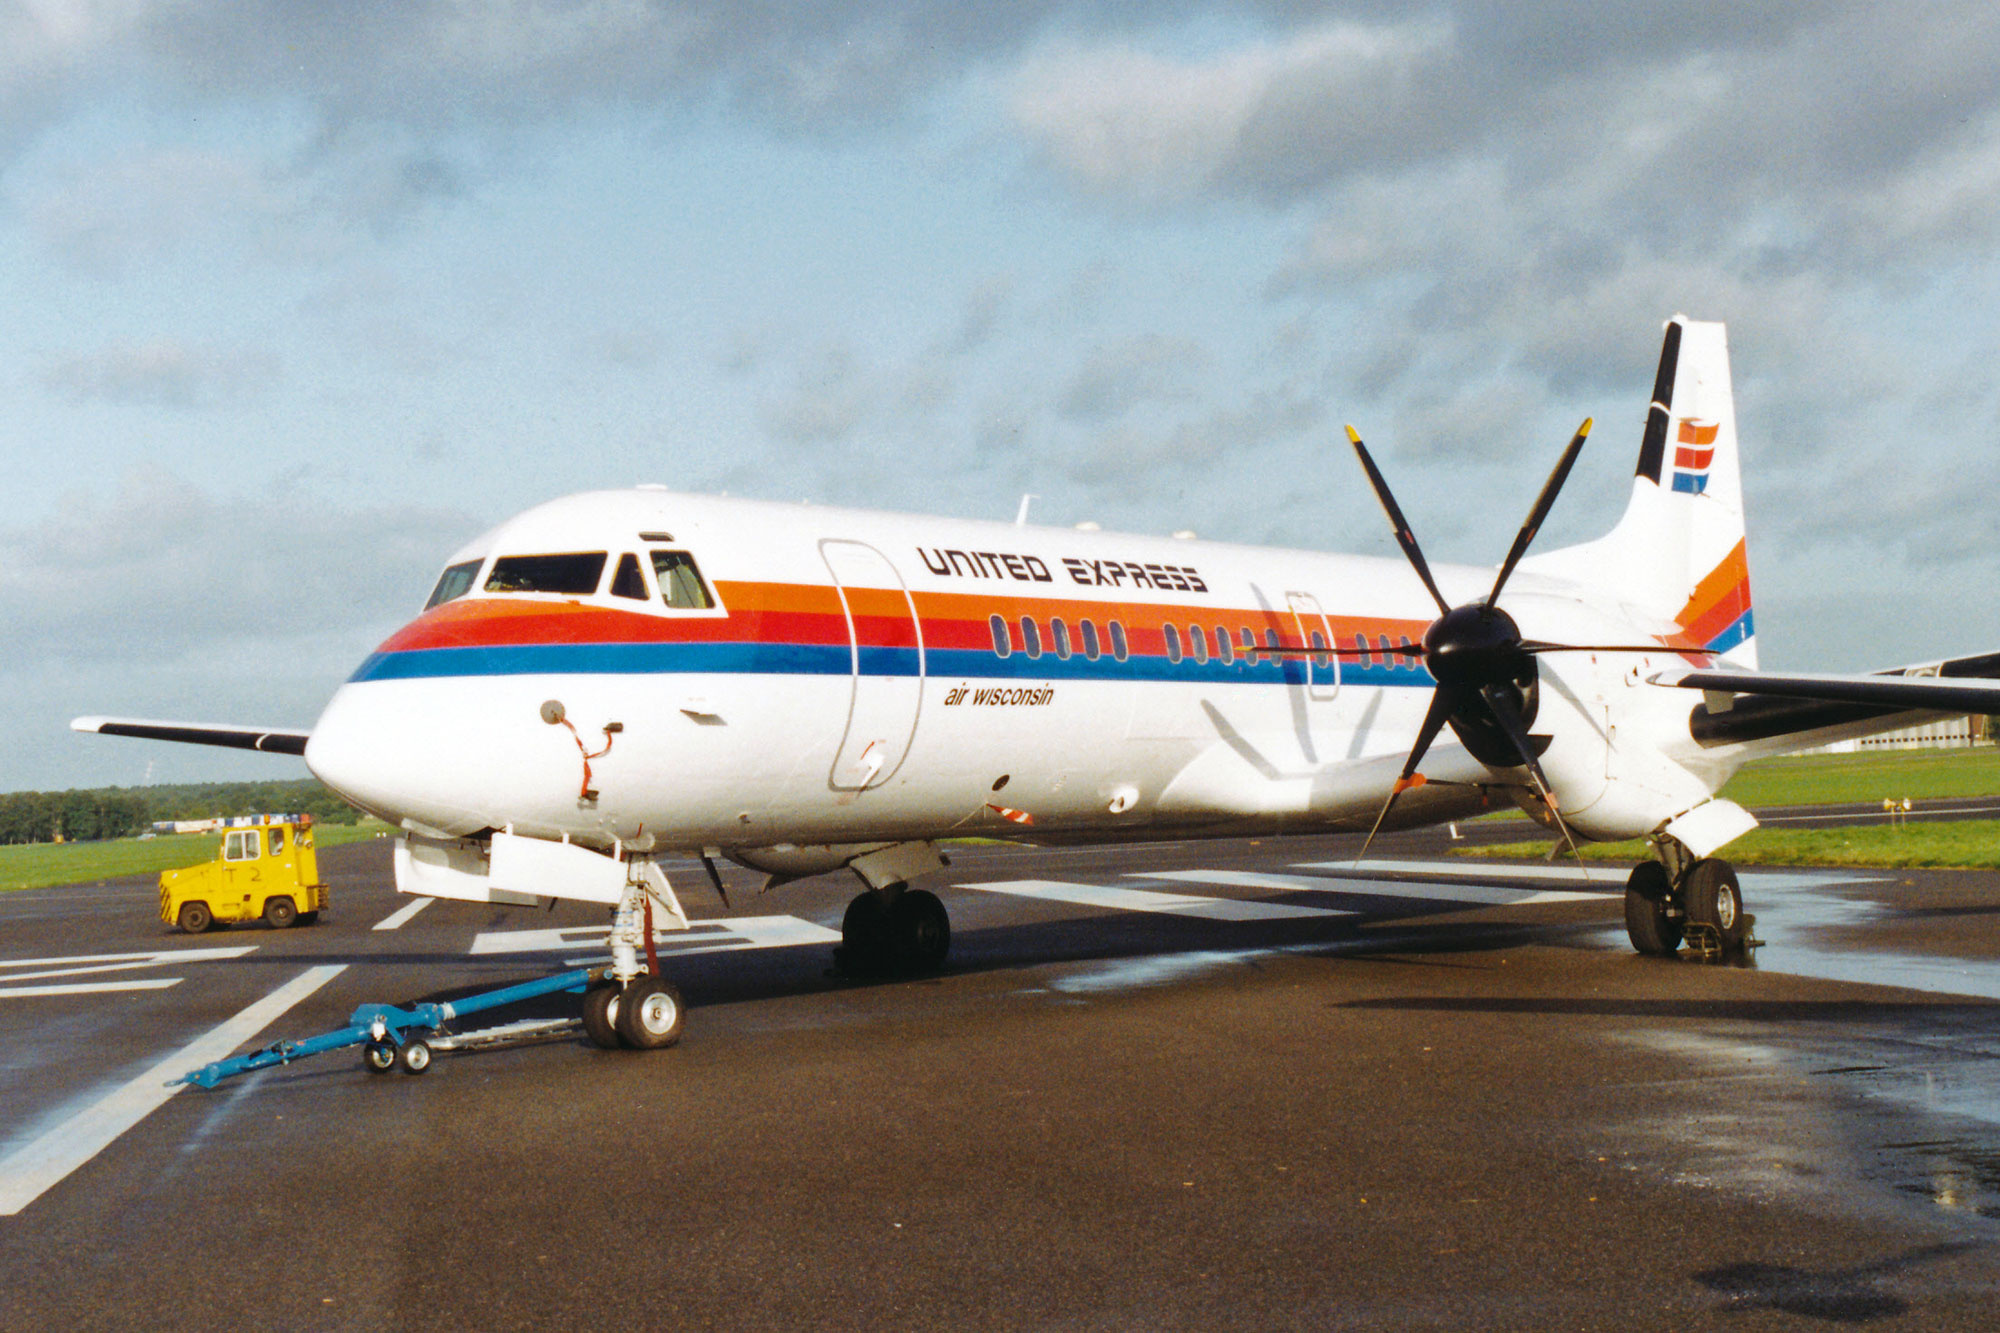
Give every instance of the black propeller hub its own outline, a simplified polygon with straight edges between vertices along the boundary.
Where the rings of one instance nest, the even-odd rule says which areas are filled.
[[[1495,718],[1489,691],[1503,695],[1525,727],[1533,722],[1538,710],[1538,672],[1533,657],[1525,650],[1519,626],[1506,611],[1482,601],[1453,608],[1434,621],[1424,635],[1427,667],[1451,702],[1449,724],[1469,751],[1482,762],[1494,767],[1511,767],[1522,763],[1515,744]]]
[[[1424,636],[1426,662],[1433,677],[1443,685],[1475,691],[1488,684],[1518,684],[1535,680],[1534,659],[1525,651],[1519,626],[1506,611],[1482,601],[1454,607],[1432,622]]]

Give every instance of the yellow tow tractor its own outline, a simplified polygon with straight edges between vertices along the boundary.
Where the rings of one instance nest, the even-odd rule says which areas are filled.
[[[221,924],[261,919],[274,928],[313,924],[328,903],[328,887],[319,881],[310,815],[260,815],[230,822],[216,860],[160,874],[160,919],[188,933],[201,933]]]

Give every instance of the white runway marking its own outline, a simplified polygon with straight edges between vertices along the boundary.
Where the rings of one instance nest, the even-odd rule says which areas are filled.
[[[140,981],[71,982],[51,985],[21,985],[25,982],[237,958],[253,953],[258,945],[27,959],[0,961],[0,999],[160,989],[176,984],[181,978]]]
[[[411,920],[422,910],[436,900],[428,897],[418,897],[371,927],[375,931],[392,931],[400,928]]]
[[[187,1085],[171,1082],[192,1069],[219,1060],[346,969],[346,965],[313,967],[164,1059],[79,1113],[28,1143],[0,1163],[0,1216],[12,1216],[96,1155]]]
[[[838,943],[841,938],[839,932],[790,915],[699,920],[693,923],[688,931],[655,932],[656,947],[660,953],[672,955]],[[569,952],[603,946],[606,933],[605,926],[576,927],[477,933],[470,951],[472,955]]]
[[[1359,878],[1314,877],[1310,883],[1301,882],[1298,887],[1371,896],[1498,906],[1561,902],[1600,901],[1611,895],[1609,890],[1585,891],[1521,888],[1461,881],[1443,882],[1414,882]],[[1252,879],[1284,880],[1293,877],[1252,875]],[[1325,863],[1314,863],[1302,868],[1323,868]],[[1519,867],[1498,867],[1504,870],[1513,870]]]
[[[1018,880],[962,884],[957,887],[1079,905],[1230,921],[1256,921],[1356,915],[1343,910],[1148,891],[1124,887],[1046,880]]]
[[[1298,864],[1300,869],[1342,871],[1352,875],[1398,874],[1435,877],[1448,881],[1510,879],[1585,882],[1602,885],[1604,891],[1622,891],[1626,873],[1614,866],[1605,866],[1590,872],[1573,864],[1546,864],[1528,865],[1483,863],[1474,861],[1406,861],[1368,860],[1357,864],[1350,861],[1327,861]]]
[[[0,998],[12,998],[163,989],[179,984],[182,977],[144,980],[110,981],[88,983],[50,984],[31,986],[0,986]]]

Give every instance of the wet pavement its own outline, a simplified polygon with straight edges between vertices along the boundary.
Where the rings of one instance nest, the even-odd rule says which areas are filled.
[[[596,915],[439,904],[405,915],[379,844],[324,852],[336,909],[311,930],[163,934],[146,882],[0,895],[0,1006],[14,1035],[0,1068],[0,1326],[439,1328],[625,1323],[716,1327],[1991,1328],[2000,1270],[2000,875],[1744,870],[1745,895],[1766,945],[1746,967],[1638,959],[1623,944],[1617,877],[1514,865],[1482,885],[1434,868],[1449,843],[1442,834],[1396,836],[1370,853],[1405,866],[1352,869],[1357,839],[1311,839],[1041,851],[967,847],[935,887],[953,914],[954,958],[939,978],[860,985],[827,975],[828,938],[851,891],[833,879],[758,895],[748,873],[732,874],[733,912],[701,896],[699,869],[681,875],[702,929],[662,949],[690,1004],[687,1040],[669,1053],[601,1053],[572,1038],[442,1058],[426,1077],[370,1076],[345,1052],[165,1099],[36,1187],[23,1162],[84,1138],[148,1071],[282,991],[290,1004],[246,1044],[337,1027],[361,1000],[407,1000],[518,981],[591,954]]]

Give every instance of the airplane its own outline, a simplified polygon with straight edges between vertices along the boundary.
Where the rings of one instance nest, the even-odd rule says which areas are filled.
[[[1430,565],[1367,446],[1350,426],[1350,443],[1392,526],[1403,560],[681,494],[660,486],[569,495],[512,517],[452,554],[421,612],[367,656],[308,731],[99,717],[74,720],[79,731],[293,753],[347,802],[398,827],[394,874],[401,893],[492,903],[594,902],[610,909],[608,974],[584,996],[584,1028],[599,1046],[657,1049],[680,1038],[684,1005],[652,955],[655,929],[688,926],[661,858],[698,857],[720,895],[720,857],[786,881],[847,869],[864,884],[845,911],[836,965],[861,978],[935,971],[951,947],[942,900],[910,882],[946,864],[938,843],[959,836],[1066,844],[1381,830],[1444,822],[1512,803],[1564,841],[1647,838],[1653,855],[1630,871],[1623,902],[1630,944],[1647,956],[1742,951],[1750,929],[1736,873],[1717,853],[1757,821],[1717,791],[1746,760],[1962,713],[2000,713],[2000,653],[1858,675],[1759,673],[1725,326],[1676,316],[1668,322],[1627,508],[1603,538],[1561,550],[1528,554],[1590,431],[1588,420],[1567,446],[1499,567]]]

